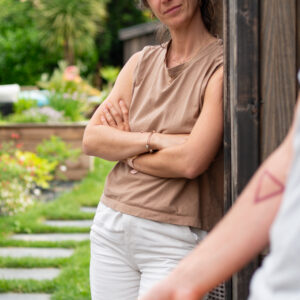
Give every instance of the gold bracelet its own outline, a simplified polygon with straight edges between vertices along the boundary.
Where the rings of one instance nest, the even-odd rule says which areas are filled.
[[[155,132],[155,130],[154,130],[151,132],[150,133],[147,140],[146,147],[147,152],[152,153],[153,153],[153,150],[150,145],[150,141],[152,136]]]

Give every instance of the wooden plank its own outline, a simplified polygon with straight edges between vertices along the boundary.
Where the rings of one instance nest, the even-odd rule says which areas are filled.
[[[73,180],[75,181],[80,180],[85,176],[87,175],[88,171],[87,169],[70,169],[63,173],[68,179],[69,180]]]
[[[59,136],[64,140],[69,142],[70,141],[74,142],[82,140],[84,131],[84,128],[74,127],[76,128],[67,128],[63,127],[61,128],[55,127],[57,128],[48,127],[50,128],[42,127],[40,128],[37,127],[33,128],[0,128],[0,140],[12,140],[12,134],[17,134],[20,136],[20,140],[38,140],[38,141],[49,138],[53,135]]]
[[[224,50],[224,92],[223,96],[224,110],[224,138],[223,142],[224,146],[224,213],[228,211],[232,205],[231,176],[231,124],[230,101],[230,53],[229,49],[230,45],[230,25],[229,8],[229,4],[228,0],[223,0],[223,28]],[[230,278],[225,284],[225,300],[232,300],[232,279]]]
[[[264,160],[281,142],[285,136],[290,126],[292,120],[296,96],[296,65],[297,61],[296,52],[296,0],[263,0],[261,3],[261,67],[261,93],[263,105],[261,116],[261,159]]]
[[[296,21],[297,39],[297,72],[300,68],[300,0],[297,0],[296,3],[297,8],[296,11]]]
[[[228,60],[227,74],[229,82],[228,86],[229,92],[231,131],[231,199],[234,201],[240,193],[257,168],[259,161],[259,132],[258,119],[259,97],[259,28],[259,0],[229,0],[226,12],[227,16],[227,38],[229,39],[226,44],[226,56]],[[257,266],[257,262],[253,261],[239,273],[233,277],[232,286],[232,298],[235,300],[247,300],[249,292],[249,283],[253,273]]]
[[[73,160],[70,160],[72,159],[66,161],[66,166],[71,169],[82,168],[84,168],[89,169],[90,165],[90,157],[84,154],[81,154],[79,157]]]

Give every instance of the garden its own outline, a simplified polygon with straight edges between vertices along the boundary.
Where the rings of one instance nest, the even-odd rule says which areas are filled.
[[[149,14],[140,10],[134,1],[125,0],[119,1],[117,6],[113,0],[0,0],[0,110],[0,299],[7,299],[47,299],[90,299],[89,282],[89,230],[103,187],[105,179],[113,164],[99,159],[93,159],[83,154],[81,148],[82,135],[88,120],[109,93],[116,79],[123,61],[122,54],[122,44],[118,37],[118,31],[122,28],[149,21]]]

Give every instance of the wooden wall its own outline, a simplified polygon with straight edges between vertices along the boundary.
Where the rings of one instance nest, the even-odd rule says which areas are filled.
[[[292,120],[297,91],[296,78],[296,72],[300,65],[300,0],[223,0],[224,10],[225,67],[224,103],[225,123],[224,145],[225,153],[225,205],[229,206],[231,202],[234,202],[260,163],[280,144],[287,132]],[[251,276],[257,265],[257,261],[253,261],[233,278],[231,290],[233,294],[227,293],[227,300],[246,300],[248,296],[248,289]]]
[[[261,160],[263,160],[279,145],[285,136],[291,124],[296,97],[297,46],[297,21],[299,27],[299,19],[300,17],[298,5],[298,19],[297,16],[297,1],[293,0],[261,0],[261,26],[260,30],[261,40],[261,70],[260,74],[261,78],[261,112],[260,116],[261,126]]]
[[[156,38],[156,34],[158,26],[158,22],[150,22],[148,23],[141,24],[122,29],[119,32],[119,38],[123,43],[123,63],[125,64],[132,55],[137,52],[143,49],[147,45],[154,45],[159,43]]]

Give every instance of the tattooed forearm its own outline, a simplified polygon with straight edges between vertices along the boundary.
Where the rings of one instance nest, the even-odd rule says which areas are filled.
[[[270,199],[283,193],[285,188],[284,184],[282,183],[273,175],[267,170],[264,170],[259,180],[258,185],[256,190],[254,202],[257,203]]]

